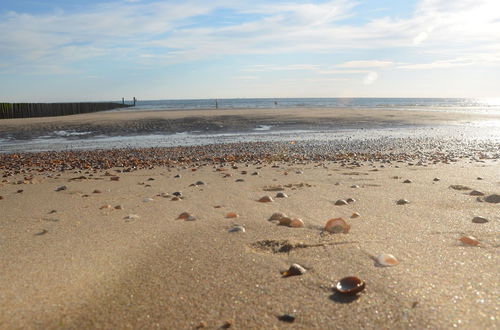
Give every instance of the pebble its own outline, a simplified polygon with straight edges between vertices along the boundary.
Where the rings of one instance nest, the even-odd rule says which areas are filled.
[[[54,191],[63,191],[68,189],[67,186],[63,185],[64,186],[61,186],[55,189],[57,190]]]
[[[250,174],[254,176],[259,175],[259,172],[252,172],[254,173]]]
[[[474,196],[482,196],[486,195],[482,192],[475,190],[474,190],[470,192],[469,195]]]
[[[437,177],[432,180],[435,182],[436,182],[440,181],[440,178],[437,178]]]
[[[346,200],[340,199],[336,201],[335,204],[336,205],[340,206],[343,205],[347,205],[348,203]]]
[[[205,182],[201,181],[198,181],[194,184],[198,186],[199,185],[205,185]]]
[[[496,194],[491,194],[493,195],[490,195],[484,198],[484,202],[485,201],[489,203],[500,203],[500,195]]]
[[[238,179],[236,179],[235,182],[244,182],[245,180],[240,178]]]
[[[120,179],[121,178],[117,176],[114,176],[110,177],[110,180],[113,181],[119,181]]]
[[[281,322],[293,323],[295,321],[296,317],[294,315],[288,314],[285,314],[278,316],[278,320],[283,321]]]
[[[304,274],[308,271],[305,268],[298,264],[292,264],[287,271],[284,271],[280,273],[284,276],[283,277],[295,276],[299,276]]]
[[[489,220],[483,217],[477,216],[472,219],[473,224],[474,223],[480,223],[480,224],[489,222]]]
[[[103,193],[102,192],[102,191],[98,189],[96,189],[92,192],[95,194]]]
[[[276,198],[288,198],[288,195],[282,192],[278,192],[276,195]]]
[[[408,200],[404,199],[401,199],[397,201],[396,204],[399,205],[404,205],[410,203]]]
[[[266,196],[261,197],[258,201],[263,203],[274,202],[274,201],[271,196],[266,195]]]
[[[286,216],[287,215],[281,212],[276,212],[271,215],[271,217],[267,220],[272,221],[276,221],[281,219],[282,218],[288,217]]]
[[[403,180],[403,183],[412,183],[412,181],[408,179],[407,178],[404,182]]]
[[[123,210],[123,206],[121,205],[116,205],[114,208],[117,210]]]
[[[228,232],[233,233],[240,232],[245,233],[246,231],[246,230],[243,226],[237,225],[238,226],[234,226],[228,230]]]
[[[181,178],[181,175],[178,174],[173,177],[175,178]]]
[[[145,198],[144,197],[143,202],[152,202],[155,200],[152,198]]]

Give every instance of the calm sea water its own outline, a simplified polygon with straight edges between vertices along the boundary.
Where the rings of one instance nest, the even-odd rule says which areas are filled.
[[[489,111],[500,112],[500,99],[445,98],[243,98],[239,99],[203,99],[181,100],[138,100],[136,107],[114,111],[141,110],[197,109],[232,109],[287,108],[373,108],[403,110],[420,109],[432,111]]]

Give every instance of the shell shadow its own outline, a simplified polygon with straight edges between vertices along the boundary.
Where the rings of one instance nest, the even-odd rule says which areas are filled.
[[[360,295],[348,295],[342,294],[338,292],[334,292],[333,294],[329,296],[329,299],[335,302],[344,304],[348,304],[353,302],[359,299]]]

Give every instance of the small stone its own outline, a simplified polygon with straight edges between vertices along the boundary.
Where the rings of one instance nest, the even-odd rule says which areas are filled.
[[[147,179],[147,181],[154,181],[155,179],[150,177],[150,178]]]
[[[282,192],[278,192],[276,195],[276,198],[288,198],[288,195]]]
[[[435,182],[436,182],[440,181],[440,178],[437,178],[437,177],[432,180]]]
[[[173,177],[175,178],[181,178],[181,175],[178,174]]]
[[[21,190],[17,190],[16,193],[23,193],[24,190],[20,189]]]
[[[270,216],[269,221],[276,221],[281,219],[282,218],[288,217],[286,216],[287,215],[281,212],[276,212],[274,213],[273,213],[271,217]]]
[[[405,199],[401,199],[397,201],[396,204],[399,205],[404,205],[409,203],[409,201]]]
[[[243,226],[237,225],[238,226],[234,226],[228,230],[228,232],[233,233],[240,232],[245,233],[246,231],[246,230]]]
[[[63,191],[68,189],[67,186],[63,185],[64,186],[61,186],[55,189],[57,190],[54,191]]]
[[[113,181],[119,181],[120,179],[121,178],[117,176],[114,176],[110,177],[110,180]]]
[[[143,202],[152,202],[155,200],[152,198],[145,198],[144,197]]]
[[[336,201],[335,204],[336,205],[340,206],[343,205],[347,205],[348,203],[346,200],[340,199]]]
[[[351,216],[351,218],[356,218],[360,217],[360,213],[356,212],[354,212]]]
[[[407,178],[404,182],[403,180],[403,183],[412,183],[412,181],[408,179]]]
[[[201,185],[205,185],[205,182],[201,181],[198,181],[194,184],[197,186]]]
[[[102,191],[98,189],[96,189],[92,192],[95,194],[103,193],[102,192]]]
[[[281,322],[293,323],[295,321],[296,317],[294,315],[288,314],[285,314],[278,316],[278,320],[283,321]]]
[[[123,206],[121,205],[116,205],[114,208],[117,210],[123,210]]]
[[[500,195],[494,194],[492,195],[490,195],[485,198],[484,197],[484,201],[488,202],[489,203],[500,203]]]
[[[472,219],[473,224],[474,223],[480,223],[480,224],[489,222],[489,220],[483,217],[477,216]]]
[[[244,182],[244,179],[238,178],[240,179],[236,179],[235,182]]]
[[[284,276],[283,277],[295,276],[299,276],[304,274],[308,271],[305,268],[298,264],[292,264],[287,271],[284,271],[280,273]]]
[[[254,176],[259,175],[259,172],[252,172],[254,173],[250,174]]]
[[[483,178],[481,177],[477,177],[477,180],[483,180]]]
[[[271,196],[266,195],[266,196],[261,197],[258,201],[263,203],[274,202],[274,201]]]
[[[469,195],[474,196],[482,196],[486,195],[482,192],[475,190],[474,190],[470,192]]]
[[[179,197],[182,196],[182,192],[177,191],[177,192],[172,193],[172,195]]]

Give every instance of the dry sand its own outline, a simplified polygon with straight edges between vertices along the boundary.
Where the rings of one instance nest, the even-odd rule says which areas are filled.
[[[365,165],[352,168],[331,162],[236,164],[238,168],[224,167],[225,171],[216,171],[214,166],[162,168],[119,173],[120,181],[112,181],[103,171],[74,173],[69,171],[50,177],[45,173],[36,174],[31,183],[15,184],[24,177],[19,173],[0,184],[0,220],[0,329],[24,328],[162,328],[179,329],[200,327],[213,328],[317,328],[321,329],[384,328],[443,328],[492,329],[500,327],[499,278],[500,204],[480,202],[466,190],[451,190],[450,185],[461,184],[488,194],[500,193],[500,161],[470,162],[463,160],[458,162],[425,166],[409,166],[405,163]],[[354,299],[346,299],[332,291],[332,284],[350,274],[366,280],[366,289]],[[304,219],[304,229],[279,226],[267,220],[276,211]],[[344,217],[352,227],[348,234],[325,234],[321,229],[329,218]],[[277,193],[262,190],[270,185],[290,185],[283,191],[290,196],[271,203],[258,203],[257,198]],[[381,253],[390,253],[401,261],[396,267],[378,267],[372,258]],[[309,269],[305,275],[285,278],[279,274],[294,262]],[[466,246],[457,239],[464,235],[473,235],[482,243],[478,246]],[[171,194],[181,190],[185,199],[176,202],[158,195],[163,192]],[[175,220],[183,211],[192,212],[197,221]],[[357,201],[346,206],[334,206],[335,200],[352,197]],[[286,313],[296,316],[293,324],[282,322],[277,317]],[[244,225],[246,233],[228,233],[233,224]],[[471,222],[476,215],[489,219],[489,223],[479,224]],[[123,210],[98,209],[106,204],[123,206]],[[240,218],[225,219],[226,212],[237,212]],[[408,205],[395,205],[401,197],[410,200]],[[140,218],[128,222],[123,218],[136,213]],[[352,212],[360,212],[360,218],[350,219]],[[190,186],[201,179],[206,185]],[[64,184],[68,190],[54,191]],[[87,179],[69,180],[84,175]]]

